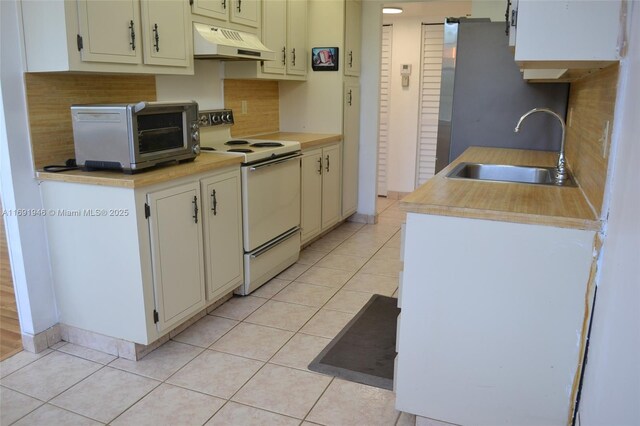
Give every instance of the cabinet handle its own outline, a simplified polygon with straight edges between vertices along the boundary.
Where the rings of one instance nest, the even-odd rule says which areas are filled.
[[[225,11],[226,9],[226,0],[222,0],[222,7]]]
[[[348,55],[349,57],[349,61],[348,63],[350,68],[352,68],[353,64],[353,52],[351,51],[350,50]]]
[[[317,171],[320,176],[322,173],[322,167],[323,169],[322,162],[322,157],[319,157],[317,161],[318,163],[318,169]]]
[[[132,19],[130,22],[129,28],[130,32],[130,45],[132,50],[135,51],[136,47],[135,42],[135,33],[134,22]]]
[[[292,50],[292,65],[295,66],[296,64],[296,50],[294,47]]]
[[[511,20],[510,22],[512,27],[517,27],[517,17],[518,13],[517,9],[513,9],[511,13]]]
[[[286,46],[282,48],[282,64],[283,66],[286,65]]]
[[[330,170],[330,156],[328,155],[326,155],[326,172],[329,172]]]
[[[237,7],[238,13],[241,13],[241,1],[243,0],[237,0]]]
[[[198,213],[197,196],[194,196],[192,202],[194,206],[194,213],[193,218],[195,223],[197,224],[198,222]]]
[[[348,101],[347,101],[349,106],[353,105],[352,104],[352,92],[351,88],[348,92]]]
[[[211,194],[212,198],[212,209],[214,217],[216,214],[217,216],[217,203],[216,190],[214,189]]]
[[[159,53],[159,34],[157,22],[155,25],[154,23],[153,32],[155,33],[154,38],[155,40],[154,47],[157,53],[158,51]]]

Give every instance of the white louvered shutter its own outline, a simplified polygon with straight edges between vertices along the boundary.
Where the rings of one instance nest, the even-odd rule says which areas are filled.
[[[437,131],[438,127],[440,92],[442,65],[443,41],[443,24],[422,24],[422,56],[420,107],[417,152],[416,186],[421,185],[434,175],[436,159]]]
[[[378,166],[377,171],[378,195],[387,196],[387,181],[389,130],[389,110],[391,79],[391,60],[392,38],[392,25],[384,25],[382,31],[382,41],[380,99],[379,124]]]

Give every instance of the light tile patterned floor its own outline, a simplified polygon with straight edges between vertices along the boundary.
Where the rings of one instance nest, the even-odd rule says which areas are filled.
[[[373,293],[394,295],[398,286],[400,228],[404,215],[393,200],[379,199],[380,225],[345,223],[304,250],[298,262],[248,297],[235,297],[138,362],[133,362],[64,342],[39,355],[22,352],[0,363],[0,425],[67,425],[71,424],[156,425],[397,425],[415,424],[415,417],[397,412],[394,407],[395,397],[392,392],[310,372],[306,367],[368,300]]]

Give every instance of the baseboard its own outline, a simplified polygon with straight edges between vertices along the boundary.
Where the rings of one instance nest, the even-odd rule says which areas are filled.
[[[135,361],[139,360],[171,339],[230,299],[233,295],[232,291],[210,304],[177,327],[168,332],[155,341],[148,345],[144,345],[104,335],[65,324],[58,324],[43,332],[36,335],[23,334],[22,337],[24,349],[30,352],[38,353],[59,342],[64,341],[126,359]]]
[[[368,224],[376,224],[378,221],[378,214],[373,215],[369,215],[360,213],[356,213],[347,219],[349,220],[347,221],[352,222]]]
[[[61,329],[59,324],[56,324],[48,329],[34,335],[27,333],[21,333],[23,349],[29,352],[35,353],[39,353],[61,341]]]

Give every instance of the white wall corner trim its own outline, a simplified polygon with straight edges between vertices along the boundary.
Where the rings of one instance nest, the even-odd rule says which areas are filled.
[[[10,212],[20,209],[43,209],[38,183],[35,179],[29,134],[24,77],[25,66],[19,3],[15,0],[2,0],[0,4],[0,37],[2,41],[0,63],[0,162],[1,192],[4,211]],[[58,322],[58,318],[53,289],[45,227],[44,216],[27,216],[5,215],[5,223],[21,330],[23,334],[36,335],[50,328]]]

